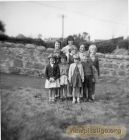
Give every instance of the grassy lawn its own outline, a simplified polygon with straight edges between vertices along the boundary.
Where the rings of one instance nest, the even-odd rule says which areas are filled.
[[[48,99],[48,91],[44,87],[44,80],[36,78],[22,76],[10,75],[3,75],[2,73],[1,78],[2,78],[1,85],[1,103],[2,121],[1,119],[2,127],[2,140],[69,140],[73,139],[78,140],[82,139],[77,137],[75,138],[71,137],[66,134],[66,128],[71,125],[90,124],[118,125],[126,126],[127,130],[127,135],[122,140],[128,140],[129,136],[129,113],[128,109],[129,103],[129,79],[121,79],[110,77],[106,78],[102,77],[96,86],[96,101],[93,103],[85,102],[87,103],[74,104],[70,101],[67,102],[65,101],[61,103],[57,102],[54,104],[50,104],[47,99]],[[87,138],[87,140],[98,140],[98,138]],[[108,138],[104,140],[114,140],[114,138]]]

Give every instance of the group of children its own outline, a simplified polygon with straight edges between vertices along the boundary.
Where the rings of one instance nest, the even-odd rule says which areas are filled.
[[[46,67],[45,74],[46,78],[45,87],[49,89],[49,101],[51,102],[55,102],[56,96],[57,95],[59,95],[59,98],[62,102],[64,98],[65,99],[67,100],[68,95],[70,96],[71,94],[72,98],[72,103],[80,103],[80,98],[82,94],[83,101],[94,101],[95,89],[95,85],[97,78],[99,75],[99,63],[98,58],[96,54],[97,49],[95,45],[90,45],[88,51],[85,50],[85,45],[83,44],[80,45],[79,52],[76,46],[74,44],[74,40],[72,36],[69,36],[67,40],[68,45],[64,47],[61,50],[61,42],[56,40],[55,45],[55,49],[53,53],[48,56],[49,62],[49,63]]]

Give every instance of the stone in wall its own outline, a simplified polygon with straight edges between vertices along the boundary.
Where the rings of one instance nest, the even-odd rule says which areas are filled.
[[[110,70],[110,75],[113,76],[117,76],[117,74],[116,70]]]
[[[101,77],[103,75],[109,75],[110,73],[110,71],[109,70],[104,68],[100,68],[100,73]]]
[[[121,76],[125,76],[126,74],[126,72],[124,71],[120,71],[122,70],[118,71],[118,75]]]
[[[43,46],[37,46],[36,49],[40,51],[45,51],[47,49]]]
[[[20,74],[21,69],[17,67],[9,67],[9,72],[13,74]]]
[[[41,63],[34,63],[34,67],[33,65],[34,69],[39,69],[40,70],[44,69],[45,65],[44,67]]]
[[[20,60],[19,59],[15,59],[14,62],[14,66],[17,67],[23,67],[23,62]]]
[[[25,64],[25,67],[24,68],[32,69],[34,64],[33,63],[28,61],[28,62],[25,63],[24,61]]]
[[[26,43],[25,48],[31,49],[34,49],[36,46],[32,44],[27,44]]]
[[[54,50],[54,48],[48,48],[47,47],[46,52],[52,53]]]
[[[110,63],[106,63],[105,65],[104,63],[104,67],[109,68],[117,69],[118,67],[118,65],[116,64]]]

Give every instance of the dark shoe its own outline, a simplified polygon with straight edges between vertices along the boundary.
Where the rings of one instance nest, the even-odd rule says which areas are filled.
[[[59,101],[62,102],[65,100],[62,98],[61,97]]]
[[[89,102],[93,102],[95,101],[91,98],[90,97]]]
[[[87,98],[85,98],[84,97],[83,102],[87,102]]]

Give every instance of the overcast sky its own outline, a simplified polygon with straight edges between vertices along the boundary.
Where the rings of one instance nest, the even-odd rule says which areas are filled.
[[[38,34],[42,34],[43,38],[52,37],[61,37],[61,28],[62,30],[61,23],[61,15],[63,14],[65,15],[64,22],[64,33],[65,37],[71,34],[76,34],[84,32],[88,32],[91,36],[91,39],[109,39],[113,37],[123,36],[127,36],[128,30],[128,0],[86,0],[84,1],[36,1],[38,2],[34,1],[33,2],[29,1],[15,2],[0,2],[0,20],[1,20],[5,23],[6,33],[9,35],[15,36],[21,33],[27,36],[37,37]]]

